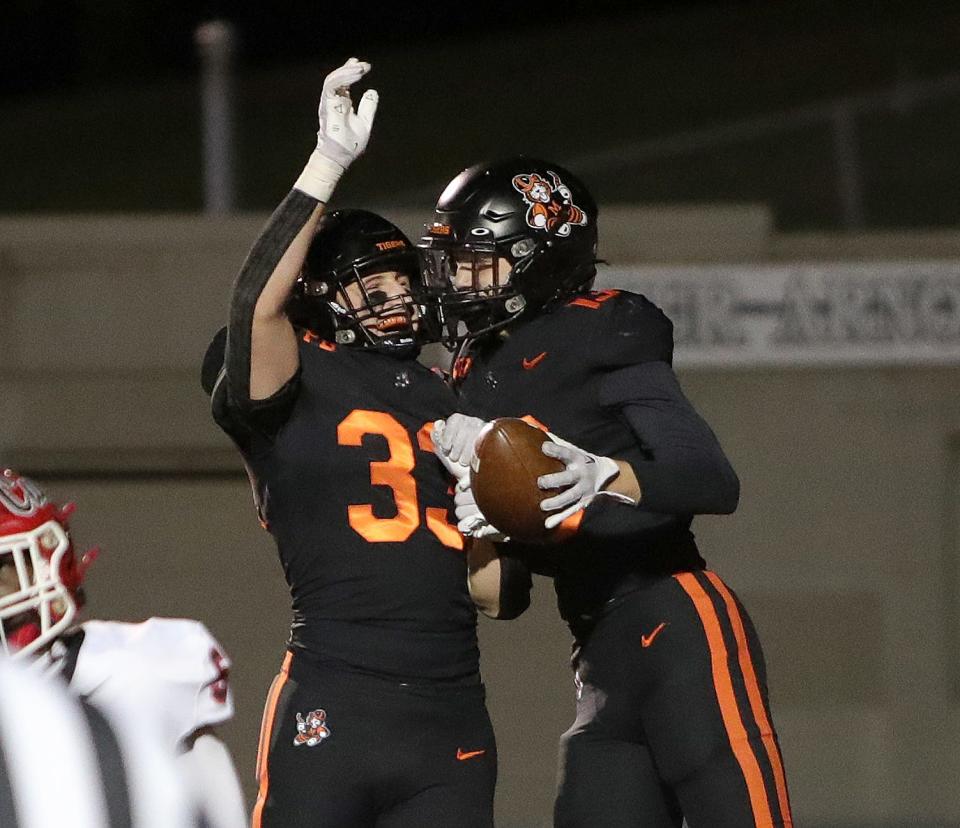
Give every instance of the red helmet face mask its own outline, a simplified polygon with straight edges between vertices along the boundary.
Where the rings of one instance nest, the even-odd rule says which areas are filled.
[[[91,550],[79,561],[74,553],[68,532],[68,519],[74,508],[73,503],[62,507],[49,501],[37,484],[9,469],[0,470],[0,565],[3,569],[0,591],[0,644],[8,654],[17,657],[29,656],[45,649],[70,626],[83,602],[81,585],[86,569],[96,556],[96,550]]]

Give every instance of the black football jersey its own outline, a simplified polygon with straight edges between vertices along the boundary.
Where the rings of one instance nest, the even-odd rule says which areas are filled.
[[[643,450],[616,400],[611,398],[605,381],[619,371],[643,363],[671,363],[673,347],[672,322],[644,296],[624,291],[606,290],[584,294],[546,312],[460,358],[454,368],[461,412],[488,419],[507,416],[524,417],[591,453],[630,461],[642,482]],[[510,543],[503,550],[522,559],[537,573],[554,576],[562,616],[573,624],[587,617],[621,588],[630,573],[661,574],[704,565],[690,531],[691,515],[659,514],[642,505],[636,507],[599,496],[585,511],[575,534],[561,544],[539,546]],[[635,395],[642,400],[643,388]]]
[[[468,675],[478,670],[475,609],[469,596],[463,542],[451,520],[452,498],[447,475],[432,450],[429,434],[433,421],[455,410],[455,396],[441,376],[416,362],[374,352],[335,346],[309,337],[300,342],[300,374],[271,400],[245,413],[224,398],[226,382],[218,386],[214,399],[215,418],[239,444],[256,481],[266,526],[274,536],[293,601],[292,644],[320,659],[338,662],[357,670],[403,678],[442,679]],[[271,407],[281,415],[279,430],[269,428]]]

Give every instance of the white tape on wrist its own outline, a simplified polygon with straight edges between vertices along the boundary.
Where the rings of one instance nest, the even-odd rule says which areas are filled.
[[[295,189],[299,190],[323,203],[327,203],[340,178],[345,171],[345,167],[322,154],[318,150],[314,150],[294,186]]]

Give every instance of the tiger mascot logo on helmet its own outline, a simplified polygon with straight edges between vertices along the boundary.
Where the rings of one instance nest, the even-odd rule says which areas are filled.
[[[520,192],[528,206],[526,221],[530,227],[563,237],[570,235],[572,226],[583,226],[587,224],[587,218],[583,211],[573,203],[571,191],[552,170],[547,172],[552,182],[536,173],[521,174],[514,176],[512,183],[515,189]]]

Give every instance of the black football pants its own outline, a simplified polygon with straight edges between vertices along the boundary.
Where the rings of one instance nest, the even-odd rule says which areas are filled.
[[[493,825],[493,802],[497,763],[496,747],[492,727],[486,710],[483,684],[407,685],[381,678],[318,667],[289,652],[268,696],[260,738],[257,767],[259,791],[252,819],[253,828],[409,828],[428,826],[458,826],[489,828]],[[322,720],[321,727],[309,727]]]
[[[733,828],[793,826],[781,755],[769,710],[763,657],[754,627],[735,595],[713,571],[695,571],[656,579],[612,603],[582,645],[577,663],[577,718],[561,740],[559,790],[555,808],[555,825],[564,828],[636,826],[677,828],[685,817],[690,828]]]

